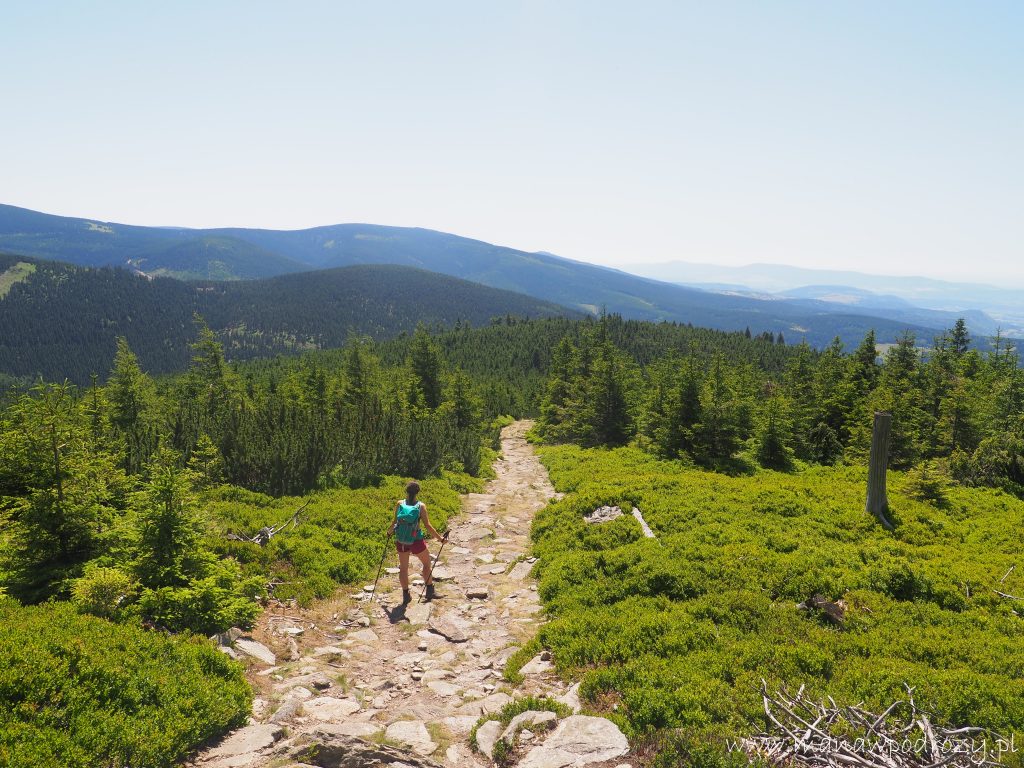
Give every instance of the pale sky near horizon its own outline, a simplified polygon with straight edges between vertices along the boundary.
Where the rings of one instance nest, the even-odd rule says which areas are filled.
[[[0,201],[52,213],[135,224],[293,228],[348,222],[420,226],[606,265],[679,260],[729,264],[759,262],[1024,284],[1024,3],[1018,2],[540,2],[181,2],[162,4],[98,1],[5,3],[0,16],[0,133]]]

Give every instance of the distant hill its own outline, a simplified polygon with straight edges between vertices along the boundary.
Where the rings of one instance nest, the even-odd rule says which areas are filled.
[[[193,313],[199,312],[224,341],[228,357],[238,359],[311,349],[342,346],[351,332],[382,339],[413,330],[418,323],[452,325],[459,321],[474,325],[487,324],[492,318],[510,315],[525,317],[582,316],[572,310],[525,296],[414,268],[392,265],[360,265],[243,282],[185,282],[167,277],[149,278],[118,268],[87,268],[0,254],[0,374],[87,382],[91,373],[107,376],[118,336],[125,336],[147,370],[157,374],[180,370],[187,364],[194,335]]]
[[[856,343],[872,328],[883,342],[891,342],[906,329],[927,340],[952,323],[920,323],[904,317],[890,317],[887,310],[867,311],[862,308],[826,302],[809,303],[735,293],[721,293],[671,284],[544,253],[530,253],[431,230],[359,224],[344,224],[293,231],[228,228],[200,230],[133,226],[47,215],[11,206],[0,206],[0,247],[12,252],[94,266],[104,264],[127,266],[150,274],[195,278],[257,278],[309,270],[364,264],[394,264],[424,269],[523,294],[593,314],[604,309],[631,319],[672,321],[725,330],[782,333],[790,342],[804,338],[814,346],[824,346],[837,334],[850,344]]]
[[[738,267],[679,261],[672,262],[633,264],[624,268],[636,275],[714,291],[727,284],[733,288],[785,298],[797,296],[825,299],[818,289],[828,287],[832,295],[862,296],[856,304],[864,311],[889,317],[893,299],[904,301],[914,307],[946,313],[946,317],[963,316],[976,327],[978,333],[988,333],[999,327],[1004,333],[1024,337],[1024,289],[963,282],[955,282],[917,276],[891,276],[848,271],[803,268],[777,264],[751,264]],[[980,326],[987,323],[990,330],[982,330]]]

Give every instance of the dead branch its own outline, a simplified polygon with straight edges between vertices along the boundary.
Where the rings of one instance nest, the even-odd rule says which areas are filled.
[[[273,537],[290,525],[294,528],[299,522],[299,514],[311,503],[311,499],[305,502],[299,509],[294,512],[290,519],[277,526],[266,526],[262,528],[255,534],[251,537],[242,534],[228,533],[225,537],[230,540],[242,541],[256,544],[261,547],[266,546]]]
[[[767,683],[762,679],[760,689],[767,725],[766,730],[741,740],[740,744],[751,762],[760,761],[775,766],[802,768],[972,768],[990,768],[998,765],[999,755],[976,748],[975,739],[984,739],[992,745],[1000,736],[984,729],[971,726],[948,728],[933,723],[927,714],[918,710],[913,697],[914,688],[906,685],[906,697],[896,701],[879,714],[868,711],[862,703],[840,707],[831,697],[819,702],[807,698],[803,686],[792,696],[785,688],[769,694]],[[910,716],[900,717],[898,713],[908,711]]]

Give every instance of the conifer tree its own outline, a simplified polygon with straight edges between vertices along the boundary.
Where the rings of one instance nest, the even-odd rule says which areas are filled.
[[[416,328],[412,341],[409,354],[409,363],[414,379],[414,397],[426,407],[432,409],[437,408],[442,400],[442,370],[440,349],[428,333],[425,327],[421,325]]]
[[[725,359],[721,354],[716,354],[712,360],[708,375],[705,380],[700,399],[702,419],[696,434],[696,459],[713,462],[730,458],[738,450],[740,438],[737,419],[735,395],[729,381]]]
[[[761,422],[756,441],[756,454],[758,462],[765,468],[786,471],[792,468],[792,451],[787,443],[791,433],[791,427],[788,423],[788,415],[784,397],[775,386],[770,386],[764,400]]]
[[[137,474],[155,449],[157,440],[157,401],[155,387],[151,379],[142,372],[135,355],[129,347],[124,337],[119,337],[113,367],[107,386],[111,426],[120,441],[121,466],[128,474]]]
[[[134,520],[133,525],[136,556],[133,566],[134,574],[142,586],[151,589],[186,586],[192,579],[205,575],[211,560],[202,547],[203,525],[193,490],[194,474],[180,465],[180,457],[167,448],[159,448],[147,468],[147,477],[142,489],[133,499]]]
[[[9,412],[3,445],[9,460],[20,476],[6,481],[10,489],[19,488],[19,495],[8,499],[10,537],[0,573],[5,571],[10,594],[30,603],[68,592],[70,580],[79,576],[85,563],[102,553],[108,543],[107,538],[122,509],[127,485],[112,456],[92,439],[89,421],[70,384],[40,385],[18,399]]]

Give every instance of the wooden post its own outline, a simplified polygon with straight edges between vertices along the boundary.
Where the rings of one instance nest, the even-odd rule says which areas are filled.
[[[870,453],[866,510],[877,518],[887,530],[893,530],[893,525],[888,518],[889,511],[886,486],[886,477],[892,416],[890,412],[875,412]]]

